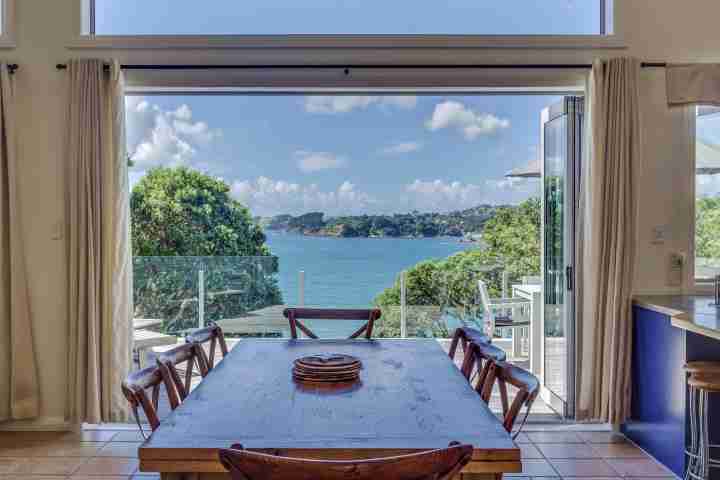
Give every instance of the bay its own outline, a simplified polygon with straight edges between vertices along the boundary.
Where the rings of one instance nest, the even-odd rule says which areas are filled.
[[[305,271],[305,305],[329,308],[368,308],[376,296],[395,282],[400,272],[424,260],[445,258],[456,253],[478,247],[471,243],[463,243],[454,238],[426,238],[416,239],[394,238],[348,238],[320,237],[273,231],[266,231],[267,241],[272,254],[279,258],[279,283],[285,304],[294,305],[298,303],[298,272]]]

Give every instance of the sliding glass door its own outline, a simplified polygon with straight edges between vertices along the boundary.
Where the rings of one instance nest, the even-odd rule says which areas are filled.
[[[543,333],[543,397],[550,406],[563,416],[572,416],[574,408],[574,308],[573,301],[574,275],[574,244],[576,183],[582,148],[583,98],[568,96],[558,103],[544,110],[542,115],[543,139],[542,177],[543,187],[543,244],[542,267],[544,284]]]

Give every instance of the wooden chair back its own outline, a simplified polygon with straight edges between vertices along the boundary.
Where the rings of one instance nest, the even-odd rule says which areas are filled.
[[[533,374],[519,367],[503,361],[492,362],[485,382],[482,395],[489,399],[496,382],[499,388],[503,411],[503,426],[508,433],[512,432],[519,414],[523,406],[527,407],[526,412],[522,423],[514,436],[520,432],[530,412],[533,403],[540,391],[540,382]],[[507,384],[514,386],[518,390],[511,405],[508,398]]]
[[[173,384],[178,394],[180,401],[184,401],[190,393],[193,373],[196,366],[200,375],[204,378],[208,374],[207,359],[204,350],[200,344],[194,343],[187,343],[173,348],[157,355],[157,363],[164,380]],[[181,370],[177,367],[183,363],[186,365],[183,373],[184,379],[181,376]]]
[[[243,449],[242,445],[234,445],[229,449],[219,450],[220,462],[228,469],[233,480],[373,480],[382,479],[405,480],[448,480],[456,478],[462,468],[471,461],[473,446],[456,444],[444,449],[433,450],[415,454],[375,459],[342,461],[316,460],[282,457],[252,452]]]
[[[164,385],[167,393],[170,406],[173,410],[180,404],[179,399],[173,383],[163,377],[158,366],[151,366],[130,374],[122,383],[122,391],[129,403],[138,425],[142,433],[142,427],[140,422],[138,408],[142,409],[150,425],[152,431],[155,431],[160,425],[160,421],[158,415],[158,406],[161,386]],[[152,397],[148,397],[148,390],[152,391]]]
[[[363,326],[350,335],[348,339],[354,339],[364,334],[365,339],[371,339],[373,330],[374,322],[378,320],[381,316],[381,309],[331,309],[309,308],[286,308],[283,313],[289,322],[292,339],[298,339],[298,330],[302,331],[306,336],[312,339],[319,339],[313,332],[300,321],[304,319],[323,320],[364,320],[367,322]]]
[[[466,379],[470,379],[474,362],[472,354],[472,349],[469,347],[471,343],[491,344],[491,339],[478,330],[468,327],[461,327],[456,329],[453,335],[448,354],[454,362],[458,346],[462,347],[464,357],[462,365],[460,369]]]
[[[472,373],[474,369],[477,373],[477,378],[475,386],[475,390],[479,393],[483,401],[489,404],[492,388],[487,393],[484,388],[492,371],[492,366],[497,362],[502,362],[506,360],[506,353],[501,349],[493,345],[485,343],[471,343],[469,347],[471,351],[470,355],[472,364],[469,368]]]
[[[215,362],[216,349],[218,344],[223,358],[228,354],[228,349],[222,328],[214,323],[210,323],[210,325],[204,328],[196,330],[186,336],[186,342],[199,344],[204,347],[208,343],[207,362],[208,370],[212,370]]]

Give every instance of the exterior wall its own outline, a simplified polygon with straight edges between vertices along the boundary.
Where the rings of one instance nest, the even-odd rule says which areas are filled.
[[[587,62],[598,56],[629,54],[656,61],[720,61],[720,36],[716,35],[715,20],[720,14],[720,3],[715,0],[694,0],[687,2],[672,0],[616,0],[617,19],[616,28],[628,47],[625,51],[589,49],[470,49],[452,52],[415,50],[402,52],[357,50],[348,53],[319,49],[306,52],[295,50],[146,50],[142,49],[70,50],[66,48],[79,30],[81,0],[13,0],[16,7],[17,47],[0,52],[1,57],[21,64],[17,79],[19,101],[18,124],[20,165],[20,190],[35,333],[39,362],[43,417],[29,426],[46,428],[62,425],[66,411],[65,398],[67,374],[66,355],[67,343],[66,256],[64,238],[59,228],[64,222],[64,164],[65,74],[55,70],[54,65],[74,56],[115,57],[127,63],[262,62],[269,63],[285,60],[300,62],[399,62],[516,62],[520,63]],[[653,114],[646,116],[646,141],[652,144],[645,154],[640,192],[639,250],[636,290],[653,291],[665,289],[663,277],[657,273],[669,250],[689,251],[691,238],[687,222],[691,200],[687,189],[692,173],[685,150],[676,146],[668,133],[673,118],[664,106],[662,71],[646,71],[645,108]],[[660,248],[647,248],[647,235],[654,225],[667,225],[669,241]]]

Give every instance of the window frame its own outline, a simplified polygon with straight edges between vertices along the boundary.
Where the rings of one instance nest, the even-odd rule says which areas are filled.
[[[691,221],[692,225],[689,261],[689,279],[695,293],[711,293],[715,281],[711,278],[698,277],[696,270],[696,258],[697,250],[696,246],[697,226],[697,202],[698,198],[697,193],[697,152],[696,145],[698,140],[697,131],[697,121],[699,114],[699,110],[703,108],[710,108],[718,111],[711,112],[712,115],[720,115],[720,107],[708,105],[698,105],[693,107],[693,114],[689,116],[688,126],[692,140],[689,144],[691,165],[693,174],[691,183],[692,201],[692,213]]]
[[[305,49],[314,48],[448,48],[569,49],[624,49],[623,41],[615,32],[616,21],[615,0],[600,0],[600,33],[584,35],[517,35],[513,34],[501,35],[468,34],[432,35],[401,34],[383,35],[288,34],[284,35],[246,35],[242,34],[224,35],[213,34],[203,35],[178,34],[174,35],[102,35],[95,32],[95,0],[81,0],[81,19],[78,35],[67,47],[77,49],[92,48],[157,49],[209,48],[216,49],[250,48],[254,49],[263,48]]]
[[[15,0],[0,0],[0,9],[2,17],[0,23],[0,49],[10,49],[16,47],[15,26]]]

